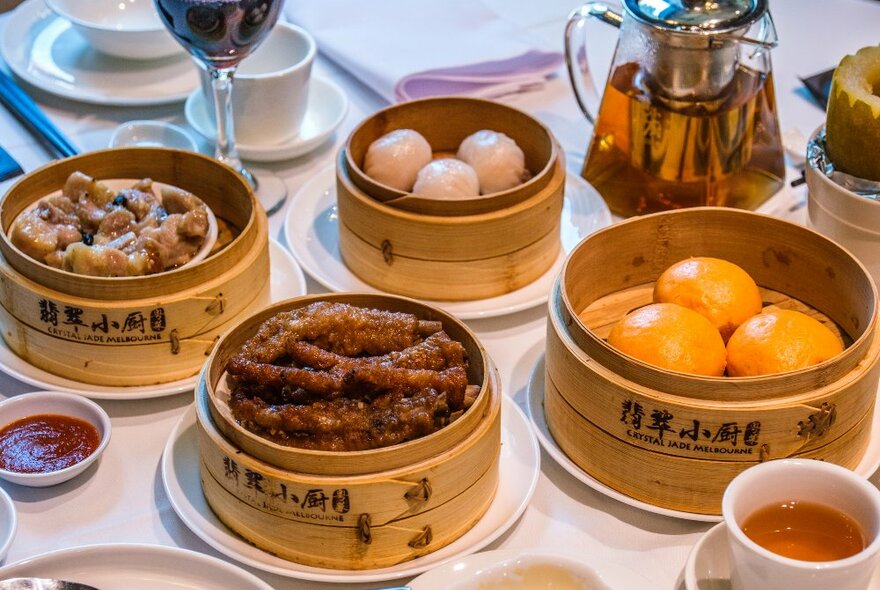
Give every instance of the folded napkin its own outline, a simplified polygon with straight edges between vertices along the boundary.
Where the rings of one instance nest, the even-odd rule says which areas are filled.
[[[316,39],[321,52],[390,102],[403,101],[438,95],[465,95],[489,98],[539,88],[549,75],[558,70],[563,60],[561,53],[551,50],[480,0],[297,0],[286,4],[287,19],[307,29]]]

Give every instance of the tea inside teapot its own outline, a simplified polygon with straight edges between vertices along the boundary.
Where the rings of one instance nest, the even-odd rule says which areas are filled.
[[[760,18],[762,0],[733,0],[709,2],[682,0],[626,0],[619,41],[602,99],[582,173],[618,215],[627,216],[683,207],[713,205],[754,209],[782,186],[784,175],[783,150],[779,131],[768,51],[776,42],[771,20],[758,22],[767,40],[748,38],[753,18]]]

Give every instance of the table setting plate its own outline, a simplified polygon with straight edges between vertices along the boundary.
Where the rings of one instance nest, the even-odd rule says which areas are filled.
[[[730,580],[731,570],[728,551],[727,527],[725,523],[719,523],[704,534],[693,547],[690,553],[684,569],[684,590],[731,590]],[[880,568],[876,569],[866,590],[880,590]]]
[[[290,159],[303,155],[315,149],[324,143],[342,123],[348,111],[348,100],[342,89],[336,84],[328,79],[312,75],[309,85],[308,105],[298,134],[281,143],[276,144],[256,145],[236,141],[236,148],[243,159],[259,162],[269,162]],[[205,97],[201,89],[197,89],[187,97],[184,110],[187,122],[202,136],[212,142],[216,140],[216,128],[205,105]]]
[[[272,590],[271,586],[235,565],[204,554],[175,547],[140,544],[98,544],[59,550],[38,555],[0,568],[0,579],[16,577],[34,577],[63,579],[91,585],[104,590],[183,590],[187,589],[238,590]]]
[[[495,540],[512,526],[524,512],[535,490],[540,472],[540,448],[526,417],[510,398],[502,396],[502,440],[498,489],[486,513],[469,531],[452,543],[430,554],[390,567],[367,570],[340,570],[308,566],[283,559],[255,547],[227,528],[214,513],[205,500],[200,483],[195,408],[189,408],[173,430],[163,453],[160,469],[165,490],[173,509],[193,533],[221,553],[248,566],[271,573],[303,580],[338,583],[377,582],[414,576],[429,569],[476,552]]]
[[[145,106],[182,102],[199,84],[198,69],[184,51],[171,57],[155,60],[126,60],[105,55],[90,47],[85,39],[74,30],[70,22],[56,15],[45,4],[44,0],[27,0],[16,9],[7,20],[0,42],[0,54],[14,73],[21,79],[46,92],[75,101],[96,104],[122,106]]]
[[[153,398],[173,395],[193,390],[198,379],[198,375],[179,380],[153,385],[117,387],[84,383],[59,376],[34,366],[18,356],[10,349],[4,340],[0,339],[0,370],[22,382],[43,389],[73,393],[94,399],[128,400]],[[270,238],[269,243],[270,271],[270,303],[305,295],[307,291],[307,285],[302,270],[288,251],[275,240]]]
[[[305,272],[326,288],[334,292],[381,292],[357,277],[342,261],[338,243],[339,235],[334,168],[328,167],[318,173],[301,187],[288,207],[284,225],[284,233],[288,245]],[[585,181],[576,175],[568,174],[566,179],[565,196],[561,216],[561,252],[551,268],[535,281],[515,291],[495,297],[470,301],[428,301],[461,319],[477,319],[495,317],[513,313],[537,306],[546,302],[554,280],[564,262],[566,254],[587,235],[611,224],[611,215],[601,196]]]
[[[610,487],[594,478],[570,459],[555,441],[547,423],[543,407],[545,388],[545,360],[543,354],[536,364],[529,378],[526,410],[540,445],[555,462],[571,475],[592,489],[608,497],[638,509],[664,516],[686,520],[704,522],[719,522],[723,519],[720,515],[689,512],[659,507],[631,497]],[[867,478],[874,474],[880,466],[880,412],[874,412],[869,444],[860,462],[853,471],[860,476]]]

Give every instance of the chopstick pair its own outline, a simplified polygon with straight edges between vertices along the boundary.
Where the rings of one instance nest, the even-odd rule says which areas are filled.
[[[10,76],[0,70],[0,101],[13,116],[56,157],[63,158],[76,155],[80,152],[46,116],[35,103],[18,85]]]

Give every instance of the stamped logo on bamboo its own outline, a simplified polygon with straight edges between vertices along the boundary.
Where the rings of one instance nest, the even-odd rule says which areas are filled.
[[[37,301],[37,307],[35,311],[39,318],[39,328],[47,334],[64,339],[99,344],[131,344],[162,340],[167,325],[165,309],[161,307],[131,311],[124,315],[116,315],[57,302],[45,297]]]
[[[654,407],[647,407],[632,399],[625,399],[621,405],[620,423],[625,430],[626,437],[635,441],[637,445],[648,448],[657,447],[715,455],[756,454],[761,430],[761,421],[752,421],[743,424],[735,421],[731,421],[715,424],[688,417],[676,416],[667,409]]]

